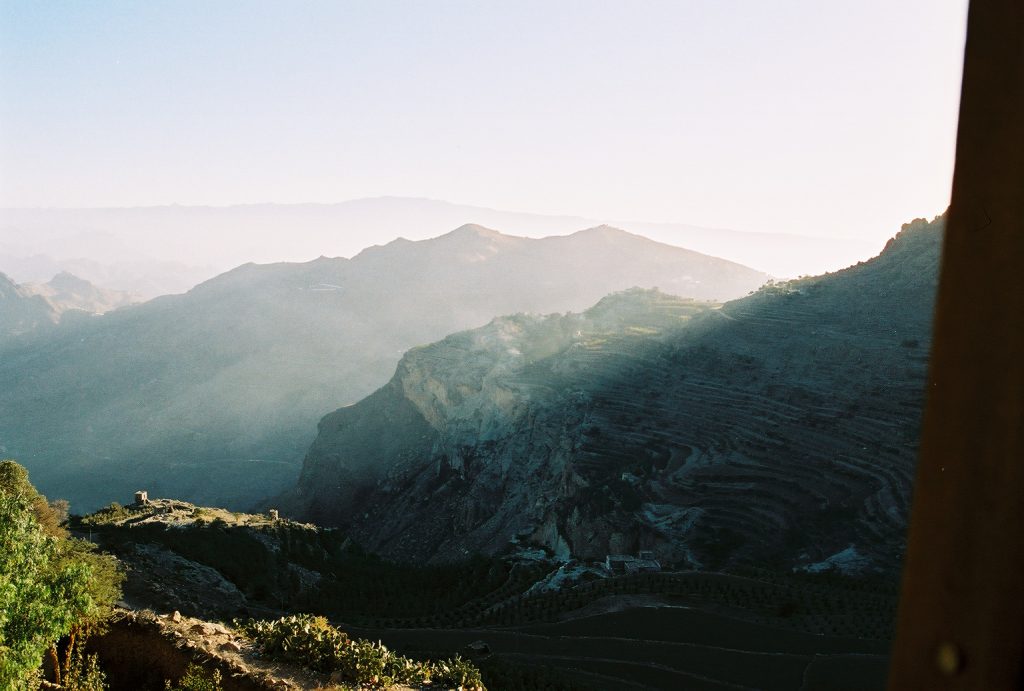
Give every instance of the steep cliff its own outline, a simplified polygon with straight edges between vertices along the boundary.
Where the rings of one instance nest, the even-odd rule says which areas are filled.
[[[654,549],[663,560],[696,567],[719,568],[746,562],[810,569],[890,570],[900,558],[920,417],[942,225],[939,220],[908,223],[877,258],[837,273],[773,286],[717,309],[644,290],[611,296],[581,315],[508,317],[406,354],[389,384],[361,402],[325,417],[306,460],[294,501],[312,518],[344,525],[366,546],[394,557],[451,560],[469,551],[502,552],[513,544],[538,543],[565,557],[597,558],[609,553]]]

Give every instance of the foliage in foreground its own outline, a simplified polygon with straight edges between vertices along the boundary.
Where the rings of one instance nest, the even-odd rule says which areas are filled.
[[[222,677],[220,670],[215,670],[211,673],[207,673],[200,665],[190,664],[187,669],[185,675],[181,678],[176,686],[172,686],[169,680],[165,682],[165,687],[166,691],[222,691],[221,683]]]
[[[351,638],[329,624],[325,618],[306,614],[283,617],[272,621],[259,620],[235,621],[237,627],[260,647],[261,652],[269,657],[295,662],[313,670],[326,673],[339,673],[341,680],[365,688],[379,689],[398,684],[429,684],[445,688],[475,689],[485,691],[479,670],[469,662],[457,656],[452,659],[435,662],[419,662],[394,653],[381,643]]]
[[[84,690],[102,687],[102,675],[94,671],[95,662],[76,653],[76,640],[80,644],[87,634],[104,620],[119,597],[122,576],[113,558],[95,553],[89,544],[69,537],[60,524],[66,508],[58,504],[50,505],[29,482],[27,471],[12,460],[0,461],[0,688],[18,688],[37,678],[44,656],[48,654],[58,682],[62,673]],[[57,643],[66,636],[63,664],[58,656]]]
[[[106,682],[106,676],[100,668],[97,654],[85,655],[80,647],[76,647],[70,655],[70,662],[65,670],[62,680],[65,691],[104,691],[108,688]]]

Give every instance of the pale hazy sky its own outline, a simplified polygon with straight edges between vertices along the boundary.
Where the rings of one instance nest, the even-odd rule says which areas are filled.
[[[387,2],[22,2],[0,1],[0,206],[119,206],[269,202],[332,202],[377,195],[420,196],[513,210],[615,219],[663,220],[744,230],[886,238],[906,219],[940,213],[948,203],[967,0],[673,0],[664,2],[587,0]]]

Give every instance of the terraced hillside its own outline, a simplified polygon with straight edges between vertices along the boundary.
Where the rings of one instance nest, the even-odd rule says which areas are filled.
[[[437,566],[395,564],[363,551],[341,532],[266,515],[240,514],[170,499],[153,499],[73,519],[72,529],[117,554],[127,571],[123,600],[137,611],[115,615],[108,632],[93,642],[113,688],[147,688],[183,673],[190,657],[249,688],[267,672],[311,689],[328,679],[278,667],[230,628],[235,617],[273,619],[289,613],[312,612],[326,616],[352,637],[384,642],[392,649],[415,658],[439,660],[457,654],[471,657],[483,672],[488,689],[706,689],[879,688],[883,682],[896,590],[877,580],[848,578],[833,574],[781,574],[751,569],[740,575],[692,571],[613,575],[589,568],[587,577],[559,578],[559,588],[547,588],[553,576],[574,570],[533,553],[520,559],[474,558]],[[282,686],[270,678],[264,686]]]
[[[200,285],[183,295],[166,296],[54,330],[45,337],[0,351],[0,449],[23,460],[47,495],[68,498],[77,510],[90,510],[142,487],[157,493],[235,509],[247,508],[294,485],[302,457],[315,435],[316,421],[340,404],[355,402],[387,381],[403,351],[457,330],[483,325],[495,315],[524,310],[544,312],[584,308],[612,290],[659,284],[693,296],[738,296],[757,288],[768,277],[752,269],[606,227],[541,240],[514,237],[470,224],[440,237],[417,242],[401,240],[368,249],[353,259],[323,257],[303,264],[245,265]]]
[[[581,316],[510,317],[407,353],[390,383],[363,401],[325,417],[307,457],[294,502],[309,518],[346,525],[369,548],[396,557],[445,561],[474,550],[498,554],[514,544],[541,544],[559,555],[588,559],[652,548],[663,562],[704,569],[728,568],[743,563],[852,572],[893,569],[900,557],[918,433],[943,220],[908,223],[876,259],[833,274],[772,286],[717,309],[675,301],[657,292],[635,292],[608,298]]]

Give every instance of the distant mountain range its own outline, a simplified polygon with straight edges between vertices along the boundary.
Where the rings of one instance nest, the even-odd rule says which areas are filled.
[[[547,239],[512,237],[473,224],[426,241],[399,240],[367,249],[351,260],[322,258],[301,264],[244,265],[180,294],[62,325],[35,339],[21,339],[0,351],[0,453],[22,460],[46,495],[71,499],[75,511],[89,510],[143,486],[156,494],[242,509],[294,485],[302,456],[315,435],[316,420],[340,405],[355,402],[386,382],[404,351],[463,329],[484,325],[497,314],[578,311],[609,293],[640,285],[700,299],[730,299],[757,289],[768,276],[740,265],[653,241],[605,226]]]
[[[19,282],[43,281],[60,271],[69,271],[102,287],[120,289],[149,298],[162,294],[179,293],[234,266],[248,262],[306,261],[322,255],[351,257],[368,245],[385,243],[401,236],[412,241],[431,238],[469,222],[532,238],[566,233],[612,221],[603,219],[510,212],[425,199],[385,197],[330,204],[264,204],[218,207],[177,206],[99,209],[0,209],[0,269]],[[862,240],[746,232],[667,223],[615,221],[613,225],[655,240],[744,264],[780,278],[840,269],[878,251],[876,244]]]
[[[321,522],[344,526],[367,548],[399,559],[452,561],[472,552],[501,553],[510,549],[543,546],[562,558],[601,559],[606,554],[651,549],[664,561],[688,568],[727,569],[743,563],[788,569],[895,572],[902,550],[924,392],[943,220],[908,223],[878,257],[833,274],[776,284],[718,308],[645,290],[612,295],[580,315],[511,316],[406,353],[389,383],[359,403],[325,416],[306,459],[291,509]]]
[[[94,314],[102,314],[140,301],[140,299],[127,292],[100,288],[90,282],[67,272],[61,272],[45,283],[24,283],[23,288],[31,294],[42,296],[59,314],[72,310],[78,310]]]
[[[27,336],[56,325],[66,313],[73,310],[87,314],[101,314],[137,301],[128,293],[98,288],[89,282],[62,271],[48,282],[37,284],[18,284],[0,272],[0,343],[11,338]]]

